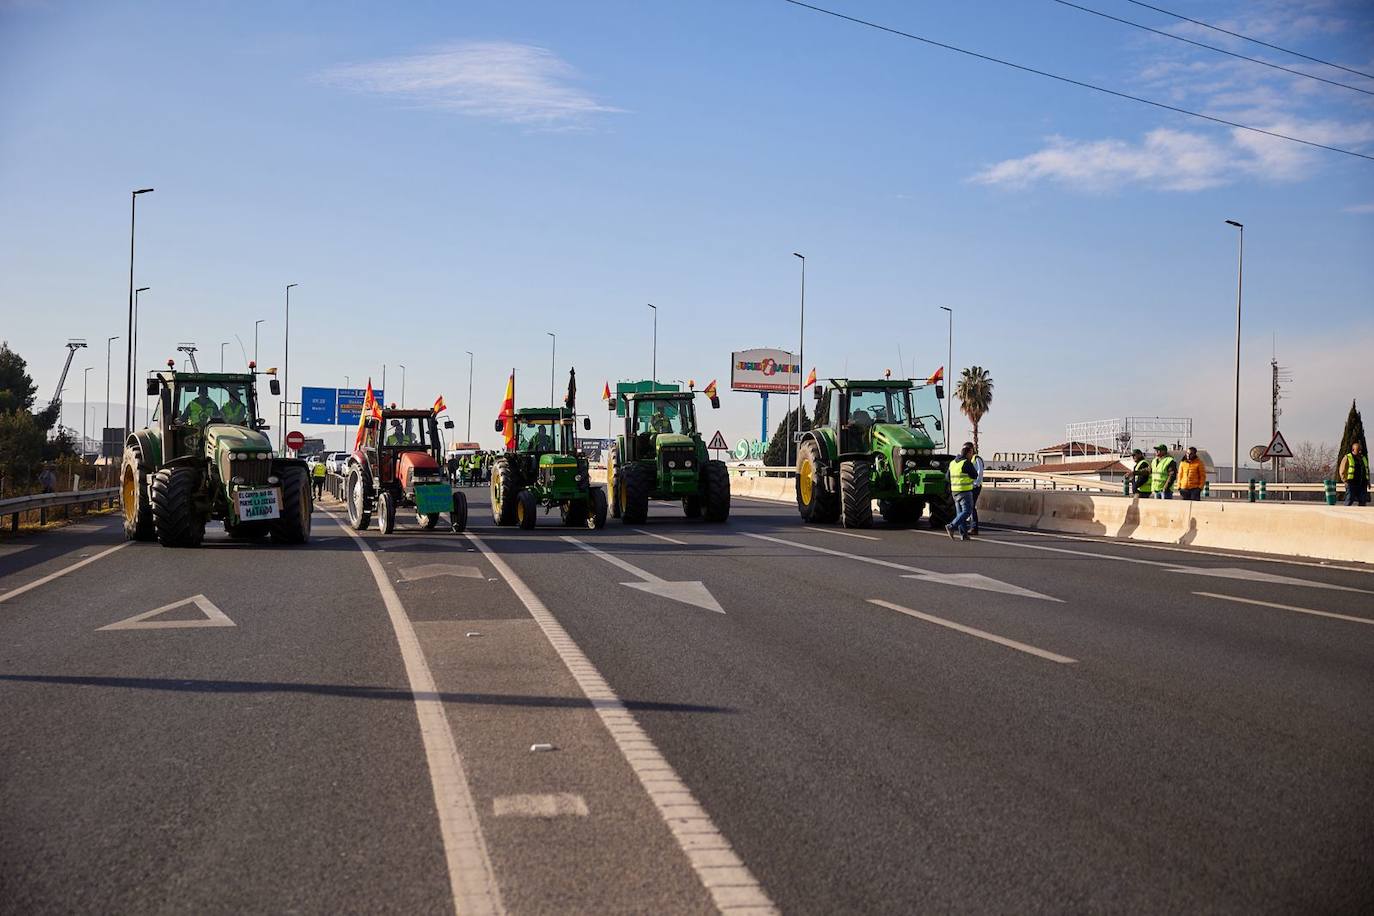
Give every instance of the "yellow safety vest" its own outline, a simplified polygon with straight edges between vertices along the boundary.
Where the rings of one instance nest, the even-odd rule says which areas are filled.
[[[188,405],[186,413],[187,423],[197,426],[207,423],[213,416],[217,410],[212,400],[197,398]]]
[[[314,477],[321,478],[326,477],[326,468],[324,462],[317,462],[312,472]]]
[[[1345,477],[1343,482],[1349,483],[1355,479],[1357,475],[1356,461],[1363,464],[1364,476],[1365,481],[1368,482],[1370,478],[1370,464],[1368,456],[1365,454],[1356,457],[1352,451],[1345,456],[1344,463],[1346,471]]]
[[[952,491],[957,494],[973,491],[976,479],[973,473],[975,469],[972,461],[960,458],[951,462],[949,467]]]
[[[221,414],[226,422],[235,425],[246,425],[247,414],[246,409],[246,405],[241,402],[237,402],[230,400],[225,403],[221,410]]]
[[[1151,463],[1151,484],[1152,492],[1160,492],[1166,490],[1169,479],[1169,469],[1174,463],[1174,459],[1170,456],[1166,456],[1153,459]]]
[[[1137,486],[1137,493],[1141,493],[1148,494],[1152,492],[1151,482],[1148,475],[1150,471],[1150,465],[1147,459],[1142,458],[1135,466],[1136,480],[1141,471],[1145,471],[1147,475],[1145,482]]]

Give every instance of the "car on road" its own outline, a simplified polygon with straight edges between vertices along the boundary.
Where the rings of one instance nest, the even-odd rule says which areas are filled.
[[[340,475],[344,474],[349,453],[344,451],[333,451],[325,454],[326,470],[330,473]]]

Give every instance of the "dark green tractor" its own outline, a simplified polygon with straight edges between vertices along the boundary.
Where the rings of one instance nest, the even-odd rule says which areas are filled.
[[[867,380],[829,379],[827,387],[815,387],[816,404],[814,427],[800,436],[797,453],[796,498],[801,519],[809,523],[838,523],[847,528],[869,528],[873,523],[872,500],[877,499],[884,519],[895,525],[914,525],[928,508],[931,528],[947,525],[955,515],[946,469],[953,456],[944,452],[945,440],[940,404],[944,386],[918,384],[909,380]]]
[[[131,433],[126,442],[121,471],[121,494],[126,538],[133,540],[156,540],[167,547],[195,547],[202,543],[207,522],[219,519],[232,539],[258,539],[270,536],[274,541],[298,545],[309,540],[313,507],[305,461],[275,457],[257,408],[254,370],[247,373],[187,373],[168,371],[156,373],[147,380],[147,394],[158,399],[149,427]],[[273,395],[280,392],[275,377],[269,382]]]
[[[709,459],[705,442],[697,428],[694,391],[619,391],[611,405],[624,419],[624,427],[607,459],[607,478],[613,515],[628,524],[642,524],[647,518],[650,500],[679,500],[687,518],[703,518],[709,522],[726,522],[730,512],[730,481],[725,463]],[[718,398],[710,398],[713,407],[719,408]]]
[[[575,414],[565,408],[525,408],[516,411],[513,419],[515,449],[498,456],[492,469],[490,486],[493,521],[500,526],[517,525],[524,530],[535,527],[540,506],[549,510],[558,507],[563,525],[600,529],[605,526],[608,510],[605,489],[591,485],[587,459],[575,451]],[[496,432],[504,432],[505,420],[496,420]],[[590,419],[583,418],[585,428],[590,428]]]

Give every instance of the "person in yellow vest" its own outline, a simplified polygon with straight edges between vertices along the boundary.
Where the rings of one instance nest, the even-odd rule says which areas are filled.
[[[326,476],[326,463],[322,456],[314,465],[312,471],[312,479],[315,497],[317,499],[321,498]]]
[[[948,472],[951,490],[957,510],[955,518],[946,528],[951,539],[955,539],[958,531],[958,539],[969,541],[969,526],[973,510],[973,491],[977,478],[977,471],[973,460],[974,450],[972,443],[965,443],[961,450],[959,457],[950,462]]]
[[[1151,494],[1150,479],[1150,463],[1139,448],[1132,450],[1133,467],[1131,475],[1132,491],[1138,496],[1144,498],[1150,498]]]
[[[228,389],[228,399],[220,409],[220,413],[225,423],[243,426],[247,426],[247,407],[241,399],[239,391],[232,387]]]
[[[1357,440],[1351,443],[1350,450],[1341,460],[1338,469],[1338,477],[1346,486],[1345,506],[1357,505],[1362,507],[1369,504],[1370,462],[1361,442]]]
[[[1160,499],[1172,499],[1173,491],[1177,477],[1177,462],[1168,453],[1168,447],[1161,443],[1155,447],[1156,456],[1151,463],[1151,489],[1153,498]]]
[[[1178,470],[1178,490],[1181,499],[1189,501],[1200,501],[1202,490],[1206,483],[1206,469],[1204,464],[1198,456],[1197,449],[1190,446],[1187,450]]]

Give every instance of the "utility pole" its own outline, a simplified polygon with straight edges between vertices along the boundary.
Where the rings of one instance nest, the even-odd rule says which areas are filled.
[[[943,306],[939,308],[948,313],[948,336],[947,367],[945,372],[946,402],[945,438],[947,450],[952,450],[952,403],[954,380],[954,370],[952,360],[952,338],[953,308]]]
[[[82,439],[80,452],[83,462],[86,453],[87,439],[88,393],[88,374],[93,367],[87,366],[83,371],[83,406],[82,417],[83,421],[82,432]]]
[[[550,405],[552,408],[555,404],[556,378],[556,334],[553,332],[546,332],[551,338],[551,372],[550,395]]]
[[[1237,311],[1236,330],[1235,397],[1233,453],[1232,483],[1238,482],[1239,455],[1240,378],[1241,372],[1241,329],[1243,270],[1243,241],[1244,226],[1239,222],[1227,219],[1225,223],[1238,229]]]
[[[1287,368],[1279,365],[1275,354],[1271,358],[1271,442],[1278,431],[1277,422],[1282,413],[1279,403],[1281,397],[1282,382],[1292,381],[1292,377]],[[1274,457],[1274,479],[1276,483],[1281,482],[1281,459]]]
[[[114,340],[119,339],[119,335],[107,338],[107,367],[106,390],[106,402],[105,421],[104,428],[109,428],[110,398],[111,353],[111,346]],[[104,433],[102,428],[102,448],[101,450],[103,454]],[[107,456],[112,459],[114,456]]]
[[[299,284],[292,283],[285,286],[285,317],[284,340],[283,377],[283,393],[281,403],[281,413],[282,419],[279,436],[280,444],[280,453],[284,458],[286,454],[285,438],[288,432],[289,420],[289,324],[290,290]]]
[[[467,429],[465,441],[471,442],[472,395],[473,375],[474,355],[472,351],[465,351],[469,357],[469,375],[468,396],[467,419]]]
[[[805,267],[806,259],[802,254],[794,252],[793,255],[801,260],[800,324],[799,337],[799,370],[798,408],[796,418],[796,431],[799,435],[801,419],[804,412],[804,404],[806,363],[804,357],[805,277]],[[785,450],[785,466],[793,466],[792,453],[792,444],[795,436],[789,435]]]
[[[653,383],[653,388],[656,392],[656,350],[657,328],[657,307],[651,303],[647,305],[653,312],[653,332],[652,355],[652,365],[651,376]]]
[[[128,323],[128,362],[126,370],[126,409],[124,427],[125,435],[132,429],[134,420],[134,376],[135,372],[134,359],[134,310],[135,306],[134,279],[134,266],[136,209],[137,197],[143,194],[153,192],[153,187],[131,191],[131,225],[130,238]]]
[[[262,323],[264,323],[265,319],[257,319],[254,324],[254,365],[257,365],[259,357],[259,328]]]

